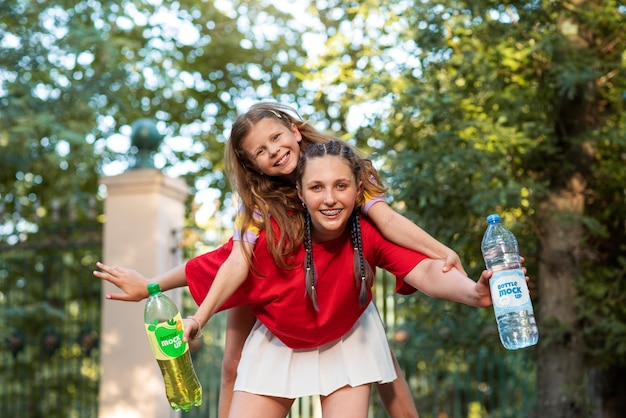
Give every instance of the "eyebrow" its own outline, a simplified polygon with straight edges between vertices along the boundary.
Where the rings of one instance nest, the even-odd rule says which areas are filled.
[[[333,184],[342,183],[350,183],[351,181],[351,179],[349,178],[344,177],[340,178],[334,179]],[[318,179],[314,179],[304,184],[307,185],[308,185],[316,183],[322,183],[323,181]]]

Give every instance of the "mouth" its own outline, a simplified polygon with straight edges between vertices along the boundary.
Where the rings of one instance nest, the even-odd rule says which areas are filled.
[[[342,211],[342,209],[333,209],[329,210],[320,210],[321,213],[325,216],[335,216],[339,215]]]
[[[274,167],[278,167],[282,165],[288,161],[290,154],[290,152],[287,152],[283,157],[274,164]]]

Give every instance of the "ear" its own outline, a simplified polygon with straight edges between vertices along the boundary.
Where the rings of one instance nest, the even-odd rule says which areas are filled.
[[[291,130],[296,137],[297,141],[297,142],[301,142],[302,138],[302,134],[301,133],[297,127],[295,123],[291,123]]]
[[[303,203],[304,201],[303,197],[301,191],[301,190],[299,186],[296,186],[298,196]]]

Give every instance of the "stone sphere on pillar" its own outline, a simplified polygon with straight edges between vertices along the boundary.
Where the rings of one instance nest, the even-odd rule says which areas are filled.
[[[152,119],[147,118],[143,118],[134,122],[132,126],[131,139],[131,144],[135,150],[135,161],[131,168],[154,168],[154,155],[158,150],[163,139],[163,135],[161,135],[157,129],[156,124]]]

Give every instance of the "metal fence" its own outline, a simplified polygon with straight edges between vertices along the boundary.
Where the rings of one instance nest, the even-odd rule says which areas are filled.
[[[0,237],[0,330],[3,344],[0,359],[0,416],[28,418],[53,417],[80,418],[97,416],[99,371],[99,341],[101,285],[91,274],[95,261],[101,258],[101,225],[96,223],[78,225],[57,225],[29,234],[14,234]]]

